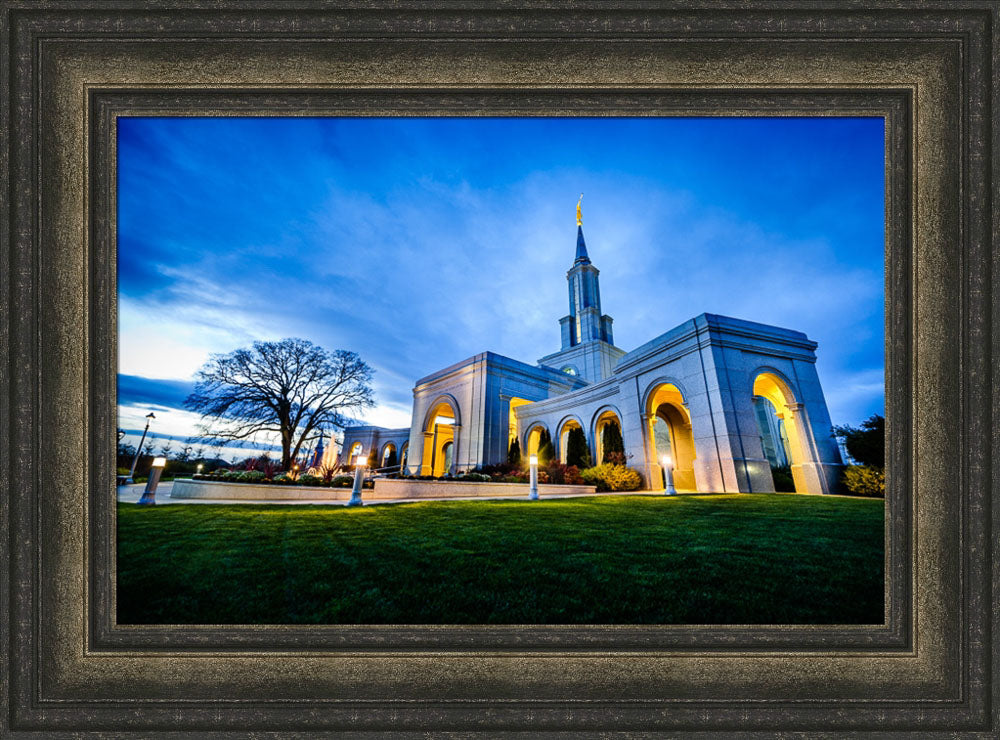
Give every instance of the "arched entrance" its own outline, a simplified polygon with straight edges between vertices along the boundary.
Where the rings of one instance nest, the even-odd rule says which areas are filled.
[[[357,455],[363,453],[363,446],[361,442],[356,442],[351,445],[349,454],[344,462],[345,465],[350,466],[354,466]]]
[[[803,453],[805,440],[796,412],[801,408],[787,383],[775,373],[762,372],[755,377],[752,390],[755,410],[763,451],[773,469],[790,466],[795,491],[802,493],[809,492],[802,468],[803,463],[808,462],[808,456]],[[780,481],[775,481],[775,491],[783,488]]]
[[[394,467],[398,461],[398,457],[396,453],[396,447],[394,443],[388,442],[383,447],[380,459],[380,468]]]
[[[558,438],[558,459],[562,464],[567,464],[568,444],[570,433],[575,429],[581,429],[583,428],[579,421],[574,417],[564,419],[559,429]]]
[[[401,474],[407,474],[407,463],[408,451],[409,443],[407,442],[402,445],[400,452],[400,465],[399,469]]]
[[[542,441],[543,434],[548,432],[547,426],[540,422],[536,422],[528,428],[525,438],[522,454],[522,460],[526,465],[528,456],[537,454]]]
[[[622,432],[623,427],[620,416],[614,409],[609,408],[599,411],[594,421],[593,425],[596,454],[595,464],[599,465],[604,462],[605,448],[621,448],[612,450],[625,454]]]
[[[423,451],[421,465],[421,475],[441,476],[453,471],[456,446],[456,432],[459,423],[456,405],[450,397],[443,397],[431,407],[426,416],[423,433]],[[448,445],[447,454],[445,449]]]
[[[697,487],[694,471],[694,462],[696,454],[690,418],[681,391],[672,383],[661,383],[648,394],[647,409],[650,463],[654,466],[662,468],[664,457],[668,457],[673,469],[674,485],[678,491],[695,492]],[[662,488],[662,480],[650,482],[650,488]]]

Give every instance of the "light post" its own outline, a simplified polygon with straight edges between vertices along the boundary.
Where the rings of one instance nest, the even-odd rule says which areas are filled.
[[[538,490],[537,473],[537,466],[538,460],[537,455],[530,455],[529,459],[530,469],[530,477],[529,500],[538,500],[539,496]]]
[[[200,475],[204,466],[203,463],[199,463],[196,468],[196,473]]]
[[[350,506],[357,506],[362,505],[362,491],[363,471],[366,459],[360,450],[355,459],[355,474],[351,498],[347,505]]]
[[[128,483],[132,483],[135,468],[147,433],[150,425],[151,420],[155,419],[155,415],[151,412],[146,417],[146,423],[145,428],[138,446],[130,468],[129,474],[125,482]]]
[[[675,495],[677,492],[674,486],[672,462],[670,455],[663,455],[661,459],[664,473],[665,495]]]
[[[141,497],[137,503],[145,505],[155,505],[155,492],[166,463],[166,457],[158,457],[154,459],[147,483],[143,493]]]

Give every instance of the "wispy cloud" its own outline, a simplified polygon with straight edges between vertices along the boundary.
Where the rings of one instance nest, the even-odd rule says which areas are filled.
[[[884,404],[876,379],[882,372],[882,124],[842,119],[787,121],[598,120],[298,119],[212,121],[157,119],[126,121],[120,133],[120,368],[127,376],[186,381],[209,356],[260,340],[300,335],[326,347],[356,350],[374,367],[378,407],[368,419],[389,425],[407,425],[414,379],[486,349],[530,362],[559,348],[558,319],[567,312],[566,274],[575,248],[574,204],[584,190],[584,228],[592,260],[601,271],[603,310],[615,318],[616,343],[629,350],[704,310],[799,329],[820,343],[819,368],[835,423],[856,422]]]

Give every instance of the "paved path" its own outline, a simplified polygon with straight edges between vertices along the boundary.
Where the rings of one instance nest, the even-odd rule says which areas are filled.
[[[158,484],[155,497],[157,505],[166,504],[172,505],[197,504],[254,505],[258,504],[273,505],[312,505],[345,506],[347,502],[324,499],[262,500],[242,501],[227,499],[171,499],[172,480]],[[428,501],[507,500],[527,500],[527,490],[523,496],[469,497],[415,498],[409,499],[382,499],[371,501],[365,501],[365,505],[391,504]],[[118,486],[117,497],[119,502],[137,503],[145,487],[144,483]],[[589,493],[585,494],[564,494],[546,495],[541,499],[569,498],[589,496],[619,496],[623,493]],[[634,491],[626,495],[664,495],[660,491]]]

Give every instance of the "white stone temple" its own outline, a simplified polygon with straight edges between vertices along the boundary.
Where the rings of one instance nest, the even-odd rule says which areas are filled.
[[[549,430],[558,459],[565,459],[568,432],[575,427],[583,428],[594,464],[601,462],[603,429],[610,421],[619,424],[630,466],[640,471],[647,489],[663,489],[662,459],[670,460],[676,489],[683,492],[774,492],[772,466],[790,465],[797,493],[835,493],[842,462],[816,368],[815,343],[798,331],[712,314],[700,314],[628,352],[614,345],[611,317],[602,313],[598,269],[589,261],[578,204],[576,256],[567,274],[570,312],[560,320],[561,348],[533,365],[487,351],[418,379],[413,389],[413,408],[410,428],[347,427],[339,460],[343,464],[375,447],[382,463],[396,459],[403,472],[416,475],[451,475],[506,461],[509,447],[515,436],[524,455],[537,451],[541,429]]]

